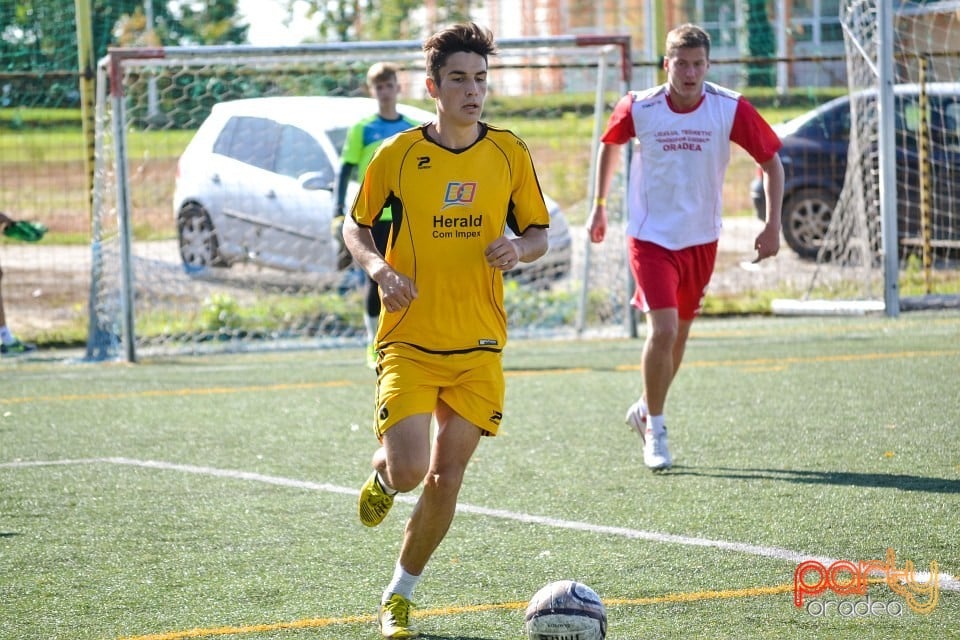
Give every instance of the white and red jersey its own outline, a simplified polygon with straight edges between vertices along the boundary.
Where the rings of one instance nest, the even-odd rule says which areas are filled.
[[[667,84],[641,92],[628,92],[616,105],[601,140],[609,144],[624,144],[636,138],[629,179],[627,234],[674,250],[715,241],[720,237],[723,183],[730,156],[730,140],[742,147],[759,163],[769,160],[782,146],[778,136],[749,102],[738,93],[704,81],[702,99],[693,109],[680,112],[670,103]]]

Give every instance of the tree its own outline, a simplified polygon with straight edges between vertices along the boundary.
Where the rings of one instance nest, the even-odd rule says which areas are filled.
[[[78,95],[75,78],[52,72],[77,72],[76,0],[3,0],[0,4],[0,72],[8,75],[0,78],[3,105],[61,106],[75,103]],[[149,46],[153,45],[242,43],[246,41],[247,25],[242,24],[237,14],[237,0],[90,0],[94,57],[98,59],[106,54],[109,46]],[[155,31],[152,36],[148,34],[144,6],[144,2],[152,2]]]
[[[422,0],[382,0],[379,7],[368,6],[365,12],[364,21],[363,39],[377,41],[414,39],[418,34],[416,27],[410,30],[410,12],[424,5]]]
[[[4,25],[0,38],[0,59],[3,70],[59,70],[76,68],[76,49],[75,0],[16,0],[0,3],[0,25]],[[122,14],[131,13],[143,0],[93,0],[92,7],[93,32],[95,51],[98,56],[104,55],[111,38],[111,30]]]
[[[160,44],[216,44],[245,42],[248,26],[241,23],[236,0],[91,0],[91,11],[94,51],[98,58],[105,55],[109,46],[119,44],[123,34],[127,45],[147,44],[145,39],[134,34],[136,27],[145,32],[144,2],[152,2],[155,29]],[[72,70],[76,68],[75,0],[4,0],[0,6],[0,70]]]
[[[418,25],[412,23],[411,16],[415,10],[422,8],[425,4],[424,0],[287,0],[288,16],[292,17],[295,5],[306,5],[308,17],[319,15],[321,19],[319,34],[322,39],[342,41],[373,41],[417,39],[423,30],[432,31],[436,24]],[[472,4],[476,4],[476,0],[456,0],[452,2],[436,2],[436,21],[442,23],[456,22],[468,19]]]
[[[747,16],[747,42],[749,54],[752,58],[772,58],[775,52],[775,42],[773,30],[767,12],[766,0],[749,0]],[[747,86],[773,86],[775,82],[775,69],[772,64],[756,63],[750,63],[747,67]]]
[[[239,44],[246,42],[249,26],[242,23],[238,14],[237,0],[206,0],[191,2],[161,2],[157,0],[142,0],[153,3],[154,18],[153,29],[149,31],[145,14],[141,6],[137,6],[132,13],[122,16],[117,24],[116,35],[118,43],[125,46],[192,45]]]
[[[471,19],[470,12],[474,5],[481,5],[482,2],[471,0],[454,0],[451,2],[444,2],[438,7],[437,16],[437,24],[427,25],[428,31],[432,32],[438,28],[441,24],[449,24],[468,21]]]
[[[78,99],[77,83],[74,77],[52,72],[77,72],[77,39],[75,21],[75,0],[4,0],[0,6],[0,71],[10,75],[0,79],[5,105],[60,106],[75,104]],[[104,56],[113,38],[113,29],[120,17],[126,13],[132,13],[143,0],[92,0],[91,11],[94,53],[97,58]]]
[[[194,8],[197,3],[189,3],[181,5],[181,16],[177,26],[180,36],[177,41],[182,44],[188,43],[210,45],[215,44],[246,43],[249,25],[242,24],[237,14],[238,10],[237,0],[203,0],[198,8]]]

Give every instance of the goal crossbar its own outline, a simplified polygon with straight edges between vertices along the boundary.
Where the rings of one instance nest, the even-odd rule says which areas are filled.
[[[141,48],[112,47],[98,65],[98,100],[110,106],[109,131],[101,110],[98,125],[104,134],[112,137],[112,162],[99,158],[98,176],[112,171],[113,188],[108,190],[116,208],[117,234],[113,239],[118,254],[112,256],[120,268],[116,294],[111,297],[112,320],[106,322],[98,317],[91,302],[90,338],[88,357],[95,353],[98,360],[118,355],[111,352],[120,346],[125,360],[132,362],[137,360],[134,309],[135,299],[133,271],[131,194],[127,169],[127,97],[125,90],[128,74],[174,67],[194,67],[206,64],[285,65],[292,66],[326,63],[350,65],[381,60],[388,56],[410,70],[415,69],[414,63],[422,54],[422,41],[405,41],[306,44],[278,47],[245,45],[233,46],[184,46]],[[604,63],[587,64],[578,50],[590,48],[600,52],[600,58],[604,60],[611,54],[617,54],[614,73],[619,76],[618,90],[622,92],[629,85],[632,67],[630,35],[570,35],[547,37],[505,38],[497,41],[498,57],[490,63],[492,68],[540,68],[557,56],[565,61],[557,66],[576,67],[579,63],[594,68],[603,68]],[[91,301],[97,297],[94,291],[104,256],[100,233],[94,239],[94,256]],[[603,112],[602,97],[598,94],[594,117],[599,118]]]
[[[122,70],[125,64],[142,61],[154,64],[166,58],[176,57],[182,60],[230,57],[243,59],[281,56],[293,60],[300,56],[312,58],[323,57],[335,58],[349,53],[352,61],[378,60],[386,53],[393,55],[400,53],[408,54],[410,60],[418,59],[422,51],[422,40],[395,40],[391,41],[377,41],[322,43],[281,46],[235,45],[173,46],[163,47],[111,47],[101,63],[108,68],[111,95],[123,91]],[[629,83],[631,76],[631,37],[627,35],[567,35],[563,36],[516,38],[505,38],[497,40],[497,47],[502,51],[543,48],[548,49],[595,47],[614,47],[618,49],[621,80]]]

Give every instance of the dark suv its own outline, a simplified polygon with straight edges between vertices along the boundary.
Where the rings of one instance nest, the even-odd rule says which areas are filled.
[[[782,223],[784,241],[803,258],[815,258],[822,244],[844,182],[851,122],[850,96],[842,96],[785,123],[774,126],[783,143],[780,155],[784,167],[785,181]],[[929,156],[932,178],[933,243],[935,247],[960,248],[960,225],[956,222],[960,214],[960,83],[931,83],[926,86],[929,117]],[[898,235],[902,245],[917,244],[921,226],[918,149],[919,105],[919,85],[895,85],[896,156],[898,203]],[[758,217],[765,218],[765,204],[761,181],[758,177],[751,183],[751,194]],[[874,94],[862,94],[870,109],[876,108]]]

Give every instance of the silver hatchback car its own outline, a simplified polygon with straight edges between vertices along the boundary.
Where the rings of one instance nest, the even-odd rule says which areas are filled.
[[[369,98],[327,97],[268,97],[217,103],[179,158],[173,204],[180,254],[184,267],[189,273],[246,262],[289,271],[328,273],[337,271],[337,246],[331,234],[340,153],[349,127],[365,114],[376,112],[376,101]],[[536,263],[526,264],[510,275],[524,282],[564,277],[570,271],[572,243],[568,225],[556,202],[545,196],[551,218],[549,234],[550,252]],[[400,103],[398,111],[424,123],[435,118],[433,113]],[[352,184],[348,203],[359,186]]]

